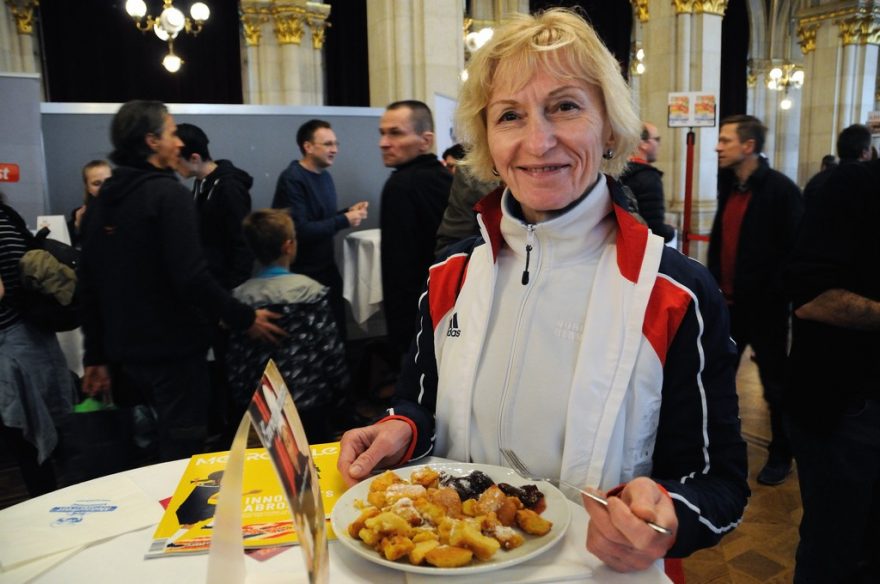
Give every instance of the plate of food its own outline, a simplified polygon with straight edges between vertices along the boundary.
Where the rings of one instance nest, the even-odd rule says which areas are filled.
[[[397,469],[367,479],[348,489],[337,501],[331,513],[331,523],[340,543],[358,555],[372,562],[402,571],[439,575],[470,574],[496,570],[524,562],[548,550],[563,537],[572,518],[567,500],[559,490],[545,482],[535,483],[522,478],[509,468],[481,464],[445,462]]]

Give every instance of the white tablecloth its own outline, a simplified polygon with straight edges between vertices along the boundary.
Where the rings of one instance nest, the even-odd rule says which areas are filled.
[[[88,582],[92,584],[164,584],[205,582],[208,555],[198,555],[144,560],[144,554],[149,547],[155,525],[86,548],[65,559],[36,578],[31,582],[58,584]],[[581,506],[571,502],[572,521],[566,536],[550,550],[516,568],[482,574],[475,580],[466,578],[462,580],[483,582],[500,581],[507,583],[567,582],[649,584],[668,584],[669,580],[657,565],[646,571],[636,574],[616,574],[585,551],[584,546],[588,516]],[[371,563],[344,548],[337,540],[329,543],[330,579],[331,584],[370,583],[406,584],[424,581],[424,577],[416,577]],[[156,502],[171,496],[189,460],[180,460],[119,473],[130,479]],[[284,573],[287,584],[307,582],[299,547],[293,547],[264,562],[246,558],[246,573],[264,575]],[[48,505],[65,498],[63,489],[40,497]],[[566,577],[560,576],[561,565],[579,562],[579,569]],[[427,463],[444,459],[430,458],[418,462]],[[7,582],[1,572],[0,582]]]
[[[383,297],[381,273],[381,253],[380,248],[381,236],[379,228],[352,232],[344,239],[343,258],[343,295],[350,304],[355,321],[363,327],[369,318],[380,310]]]

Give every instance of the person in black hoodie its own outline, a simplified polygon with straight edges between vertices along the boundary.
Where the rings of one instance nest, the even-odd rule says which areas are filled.
[[[246,172],[236,167],[228,160],[213,160],[208,149],[209,139],[202,129],[194,125],[184,123],[177,125],[177,135],[183,143],[181,154],[176,170],[185,179],[196,177],[193,186],[193,198],[198,214],[201,239],[209,269],[214,277],[226,288],[231,290],[249,278],[253,267],[253,258],[244,241],[242,233],[242,222],[251,210],[251,198],[249,190],[253,184],[253,178]]]
[[[209,139],[202,129],[192,124],[182,123],[177,125],[177,135],[183,144],[176,170],[184,179],[195,178],[192,195],[199,221],[199,232],[209,271],[222,286],[230,291],[251,277],[254,259],[243,239],[242,223],[251,210],[251,197],[249,191],[254,181],[248,173],[236,167],[228,160],[213,160],[208,147]],[[231,412],[235,411],[229,392],[225,364],[229,337],[227,329],[217,326],[213,332],[209,362],[211,389],[211,404],[209,418],[209,433],[219,449],[225,448],[230,442],[239,422]]]
[[[210,274],[199,240],[195,208],[187,192],[173,174],[182,144],[176,133],[176,125],[162,102],[137,100],[123,104],[111,123],[111,138],[114,148],[110,158],[117,167],[84,218],[79,283],[82,295],[85,341],[83,391],[91,396],[110,391],[109,363],[118,364],[127,378],[139,385],[158,417],[160,459],[173,460],[202,451],[206,434],[207,363],[205,358],[212,329],[220,319],[232,330],[247,330],[251,336],[272,342],[284,332],[270,321],[279,316],[266,310],[254,310],[235,300]]]

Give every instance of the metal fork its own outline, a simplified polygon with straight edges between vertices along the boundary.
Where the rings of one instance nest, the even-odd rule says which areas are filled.
[[[530,480],[547,482],[556,487],[564,486],[579,492],[585,496],[607,507],[608,503],[607,499],[599,495],[580,488],[569,482],[556,478],[538,476],[530,471],[515,453],[511,449],[501,448],[500,452],[516,473],[523,478]],[[653,522],[645,520],[648,525],[657,532],[668,536],[672,531]]]

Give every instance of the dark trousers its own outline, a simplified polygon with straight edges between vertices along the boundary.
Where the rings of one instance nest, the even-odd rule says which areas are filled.
[[[876,582],[880,571],[880,454],[880,400],[852,402],[839,425],[830,431],[819,431],[791,422],[789,426],[798,472],[803,508],[794,582],[798,584],[839,582],[856,583]],[[835,424],[835,419],[824,422],[827,427]]]
[[[157,363],[126,363],[122,365],[125,375],[142,390],[148,404],[156,411],[160,461],[188,458],[194,454],[204,452],[207,427],[209,400],[208,369],[204,354],[182,359]]]
[[[738,303],[730,305],[731,336],[737,345],[740,358],[747,345],[751,345],[753,349],[765,400],[768,404],[771,426],[771,441],[768,447],[769,454],[768,463],[786,463],[792,458],[791,449],[785,426],[782,404],[789,331],[789,307],[787,303],[767,299],[763,302],[747,303]]]

